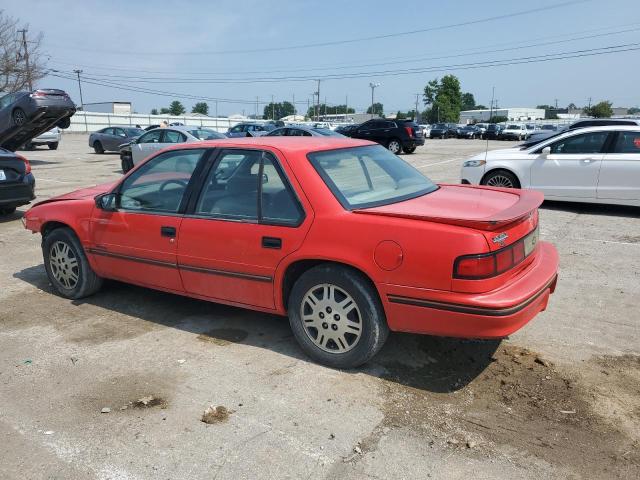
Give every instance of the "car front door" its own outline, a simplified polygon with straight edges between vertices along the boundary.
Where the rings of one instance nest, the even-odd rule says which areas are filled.
[[[105,143],[105,149],[112,151],[118,151],[120,145],[126,142],[127,137],[125,132],[123,128],[115,127],[113,129],[113,134]]]
[[[204,153],[204,148],[167,151],[155,157],[125,178],[116,190],[116,211],[108,211],[96,208],[91,218],[90,229],[91,246],[88,252],[93,256],[98,274],[104,277],[182,293],[183,288],[177,265],[176,253],[179,229],[188,196],[191,179]]]
[[[359,127],[355,131],[353,135],[354,138],[364,139],[369,140],[373,140],[373,138],[379,122],[375,120],[371,120],[364,123]]]
[[[281,161],[273,152],[258,150],[224,149],[212,160],[199,197],[193,201],[179,231],[178,263],[186,291],[199,296],[231,303],[270,309],[275,308],[274,276],[276,268],[282,259],[300,247],[311,223],[310,215],[306,216],[299,196],[295,193],[299,186],[291,182]]]
[[[135,166],[136,165],[153,153],[159,149],[159,145],[161,141],[163,129],[157,129],[148,132],[139,138],[131,147],[132,155],[132,160]]]
[[[550,153],[546,154],[542,153],[543,146],[536,147],[535,158],[532,163],[530,171],[531,179],[531,188],[537,189],[550,196],[595,199],[599,172],[602,164],[603,152],[609,133],[605,131],[600,131],[569,136],[544,146],[550,146]]]
[[[640,201],[640,131],[620,131],[615,134],[616,138],[612,141],[612,145],[604,155],[600,172],[597,190],[597,199],[631,200]]]

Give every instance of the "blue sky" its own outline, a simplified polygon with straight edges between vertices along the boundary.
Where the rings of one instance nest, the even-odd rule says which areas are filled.
[[[473,69],[452,68],[447,66],[587,50],[616,45],[640,44],[640,8],[637,0],[586,1],[544,11],[467,25],[392,37],[333,45],[270,51],[264,49],[323,43],[447,26],[564,3],[551,0],[520,2],[496,0],[419,1],[331,0],[155,1],[43,1],[3,0],[4,12],[29,24],[32,32],[43,31],[49,67],[66,73],[78,67],[100,84],[106,80],[122,85],[201,97],[247,101],[291,100],[295,97],[301,112],[317,86],[312,80],[239,83],[254,79],[293,76],[313,77],[359,72],[362,77],[322,80],[320,100],[334,104],[348,102],[360,112],[370,104],[369,82],[380,82],[375,99],[384,103],[386,112],[412,109],[416,96],[429,80],[451,72],[460,78],[463,90],[474,94],[478,103],[489,104],[493,85],[500,106],[532,106],[551,103],[585,105],[588,101],[611,100],[617,106],[637,106],[640,102],[637,84],[640,50],[546,62]],[[167,97],[84,83],[83,90],[85,103],[114,100],[131,101],[136,111],[147,113],[153,107],[167,106],[174,97],[190,108],[197,100],[176,95]],[[218,102],[219,114],[254,113],[254,103]],[[39,85],[66,89],[79,104],[77,83],[49,76]],[[435,71],[401,75],[396,70],[434,67]],[[207,81],[224,79],[230,83],[192,83],[193,78]],[[374,73],[390,69],[388,74]]]

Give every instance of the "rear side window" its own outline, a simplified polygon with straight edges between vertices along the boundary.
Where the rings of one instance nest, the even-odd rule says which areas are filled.
[[[163,143],[181,143],[185,141],[186,137],[180,132],[179,132],[172,130],[167,130],[164,132],[164,136]]]
[[[613,153],[632,154],[640,154],[640,132],[618,132],[617,139],[613,148]]]

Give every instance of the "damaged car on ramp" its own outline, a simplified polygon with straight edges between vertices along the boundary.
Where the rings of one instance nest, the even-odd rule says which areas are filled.
[[[316,361],[332,367],[351,368],[365,363],[379,351],[391,331],[471,338],[502,338],[516,331],[545,309],[557,282],[558,254],[552,245],[539,239],[538,208],[544,197],[539,192],[435,183],[382,146],[367,141],[332,137],[264,137],[179,144],[152,155],[116,182],[80,190],[37,203],[24,215],[26,229],[41,234],[45,271],[57,294],[74,300],[98,292],[104,279],[113,279],[163,291],[289,317],[291,328],[302,349]]]

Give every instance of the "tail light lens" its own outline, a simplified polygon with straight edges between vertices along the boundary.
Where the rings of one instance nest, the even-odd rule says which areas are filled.
[[[27,174],[31,172],[31,166],[29,160],[25,157],[21,155],[17,154],[16,153],[16,157],[23,161],[25,164],[25,174]]]
[[[46,93],[38,90],[37,90],[30,94],[32,95],[29,95],[33,98],[37,97],[41,98],[42,97],[46,97]]]
[[[407,134],[410,136],[408,137],[413,137],[414,135],[413,128],[409,126],[406,126],[404,127],[407,132]]]
[[[501,274],[513,268],[522,262],[534,251],[538,240],[539,232],[537,225],[536,228],[527,235],[511,245],[491,253],[472,255],[466,255],[458,257],[455,261],[453,275],[457,279],[465,279],[476,280],[490,278]]]

